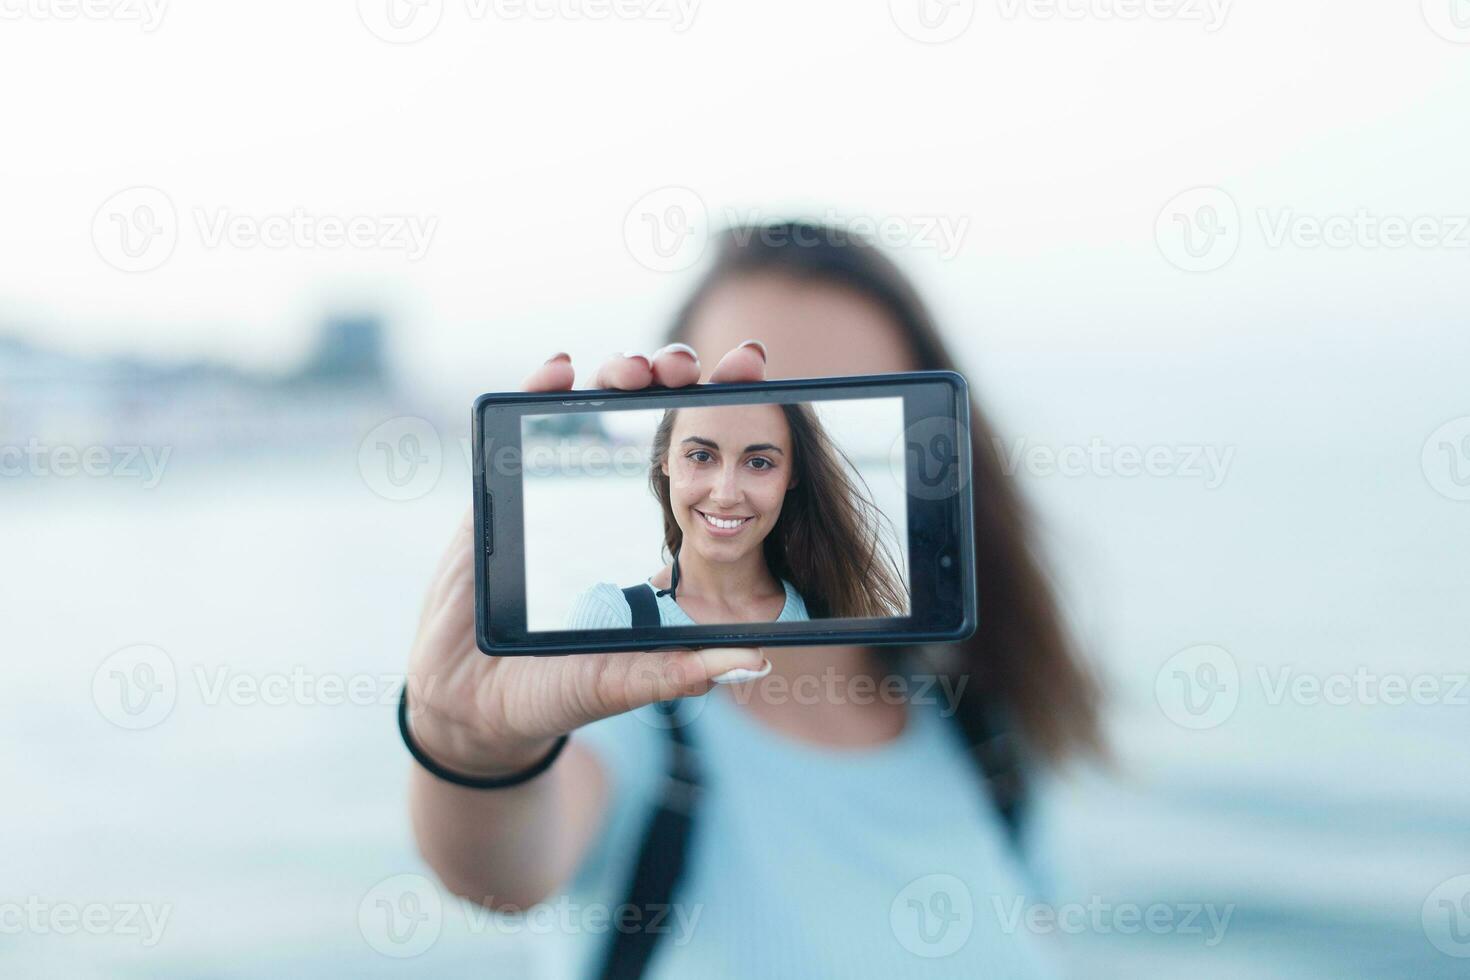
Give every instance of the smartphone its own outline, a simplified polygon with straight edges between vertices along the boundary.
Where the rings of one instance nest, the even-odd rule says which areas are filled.
[[[472,425],[477,644],[491,655],[539,655],[741,645],[896,644],[960,641],[976,626],[971,445],[967,384],[957,372],[924,372],[699,385],[670,389],[489,393],[475,400]]]

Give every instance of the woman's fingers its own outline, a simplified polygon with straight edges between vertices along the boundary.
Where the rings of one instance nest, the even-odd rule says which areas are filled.
[[[766,348],[759,340],[747,340],[724,356],[710,374],[709,380],[713,383],[748,382],[765,380],[766,363]]]
[[[755,647],[738,647],[615,654],[585,655],[597,658],[595,671],[597,691],[591,701],[598,706],[597,715],[603,716],[622,713],[660,701],[705,694],[717,683],[736,682],[762,676],[770,669],[763,650]]]
[[[653,380],[652,364],[648,356],[638,353],[630,353],[614,356],[602,364],[598,369],[590,387],[595,388],[625,390],[635,390],[647,387]]]
[[[568,390],[572,388],[575,374],[569,355],[561,352],[550,357],[544,364],[533,372],[523,381],[522,390],[529,392],[542,392]]]
[[[672,343],[656,351],[652,359],[654,383],[667,387],[681,387],[699,382],[701,367],[697,354],[692,347],[682,343]]]

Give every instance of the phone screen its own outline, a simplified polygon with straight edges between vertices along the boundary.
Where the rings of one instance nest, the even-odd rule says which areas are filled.
[[[521,419],[526,615],[528,631],[631,628],[624,587],[647,585],[655,591],[662,625],[678,626],[758,620],[789,622],[823,618],[906,617],[910,611],[903,398],[883,397],[523,415]]]

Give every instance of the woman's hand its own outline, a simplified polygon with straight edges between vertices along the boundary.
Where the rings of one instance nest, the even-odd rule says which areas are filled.
[[[408,667],[411,726],[416,741],[441,765],[471,775],[500,775],[527,767],[546,754],[555,738],[593,721],[673,697],[700,695],[711,691],[716,676],[734,669],[760,669],[765,655],[757,648],[501,657],[487,656],[478,649],[475,638],[473,516],[467,511],[438,567],[423,608]],[[661,349],[651,358],[636,354],[615,356],[599,366],[592,387],[635,391],[649,386],[682,387],[700,381],[700,366],[693,349],[678,343]],[[757,341],[749,341],[726,354],[708,377],[711,382],[764,381],[766,351]],[[575,372],[568,356],[559,353],[526,378],[522,390],[536,392],[572,390]]]

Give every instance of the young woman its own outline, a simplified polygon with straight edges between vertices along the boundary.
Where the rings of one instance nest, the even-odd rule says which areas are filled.
[[[1098,746],[1094,683],[1071,649],[1030,543],[1024,510],[992,447],[990,431],[976,410],[972,422],[979,629],[966,643],[918,649],[839,647],[741,648],[540,657],[487,658],[474,645],[472,521],[462,522],[431,586],[409,664],[424,702],[412,704],[411,736],[428,759],[461,779],[525,776],[564,744],[548,768],[505,789],[476,789],[413,769],[410,807],[422,855],[452,892],[496,909],[562,902],[582,976],[833,976],[1031,977],[1049,974],[1047,937],[1027,930],[1025,911],[1038,900],[1024,858],[1025,773]],[[612,388],[955,368],[921,302],[897,269],[872,247],[806,225],[733,230],[722,239],[716,261],[656,354],[616,356],[599,367],[591,386]],[[569,358],[558,354],[529,375],[527,390],[569,390],[575,377]],[[649,706],[676,697],[692,708],[678,725],[661,726]],[[873,696],[883,685],[913,679],[906,698]],[[752,612],[775,595],[768,580],[743,607]],[[698,356],[726,352],[711,368]]]
[[[808,618],[905,615],[908,607],[902,573],[880,536],[884,518],[851,476],[812,407],[804,403],[677,408],[665,412],[653,438],[649,485],[662,510],[664,550],[670,562],[644,583],[652,591],[662,625],[804,620]],[[634,612],[619,586],[601,582],[578,597],[567,620],[567,629],[628,627]]]

